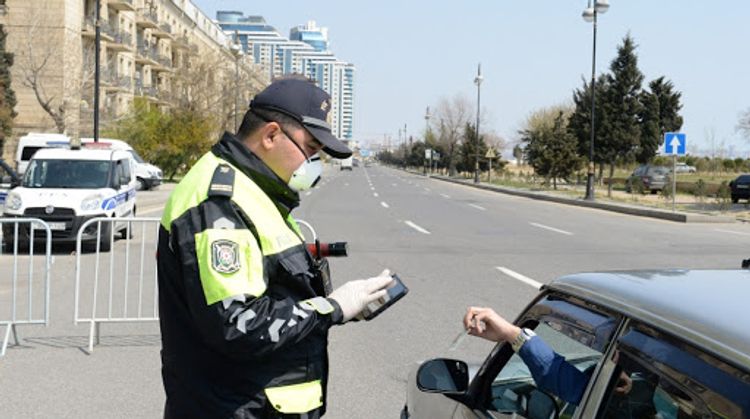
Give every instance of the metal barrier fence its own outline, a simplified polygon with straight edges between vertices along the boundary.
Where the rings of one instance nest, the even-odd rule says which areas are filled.
[[[94,343],[99,343],[101,323],[143,322],[158,321],[158,286],[155,254],[157,249],[159,222],[159,218],[109,218],[103,217],[89,220],[80,227],[76,241],[76,267],[74,323],[89,323],[89,352],[93,351]],[[84,240],[93,241],[93,254],[82,253]],[[90,275],[82,278],[84,258],[87,266],[93,263],[93,270],[85,269]],[[115,246],[114,232],[118,229],[122,236],[122,241]],[[101,253],[102,248],[110,250],[107,260],[103,260]],[[100,282],[101,273],[101,271],[108,270],[108,278]],[[87,289],[91,293],[82,293],[81,289]]]
[[[0,326],[5,325],[5,331],[0,350],[0,357],[4,356],[12,333],[16,345],[20,344],[16,327],[20,325],[48,325],[49,320],[51,249],[52,231],[47,223],[37,218],[0,218],[0,224],[3,234],[0,253],[0,309]],[[35,256],[44,256],[44,262],[41,279],[35,276]],[[43,255],[35,255],[35,244],[41,237],[40,233],[44,233],[45,251]],[[24,259],[28,259],[28,263],[25,268],[19,264]],[[3,275],[6,269],[12,272],[10,276]],[[33,292],[41,287],[43,290],[41,294]],[[19,276],[25,274],[25,280],[19,280]],[[8,278],[10,283],[9,290],[5,282]],[[26,246],[28,252],[19,252]],[[6,257],[12,255],[12,260]]]

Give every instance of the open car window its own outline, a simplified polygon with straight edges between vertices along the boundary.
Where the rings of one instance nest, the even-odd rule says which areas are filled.
[[[545,298],[530,309],[522,319],[523,326],[533,330],[553,351],[565,358],[565,362],[582,373],[584,389],[587,384],[586,376],[590,377],[600,361],[614,334],[619,319],[561,299]],[[487,408],[493,417],[503,417],[550,418],[556,411],[560,418],[572,417],[577,408],[577,403],[567,402],[559,395],[546,388],[541,388],[535,381],[529,368],[519,354],[514,353],[493,379],[490,388],[490,397]]]

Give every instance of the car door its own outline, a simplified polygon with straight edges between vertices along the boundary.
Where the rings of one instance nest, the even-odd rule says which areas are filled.
[[[453,418],[515,418],[519,417],[548,418],[556,411],[560,417],[577,417],[580,413],[576,404],[567,402],[545,389],[538,388],[528,368],[518,354],[514,353],[509,344],[499,344],[481,367],[470,386],[468,402],[460,404]],[[529,307],[515,324],[532,330],[556,352],[565,357],[566,361],[590,377],[594,377],[597,373],[603,356],[607,351],[621,323],[621,317],[617,314],[575,298],[555,293],[546,295]],[[587,389],[590,385],[583,382]]]
[[[623,330],[614,348],[613,356],[607,359],[602,370],[609,374],[600,374],[585,408],[584,417],[607,419],[627,419],[645,417],[657,417],[665,419],[712,418],[750,418],[750,374],[727,363],[682,339],[670,334],[662,332],[636,321],[631,321]]]
[[[130,197],[129,188],[130,190],[131,177],[130,164],[128,159],[121,159],[116,161],[115,174],[117,181],[117,204],[115,213],[117,217],[126,217],[132,214],[132,209],[134,201],[134,196]]]

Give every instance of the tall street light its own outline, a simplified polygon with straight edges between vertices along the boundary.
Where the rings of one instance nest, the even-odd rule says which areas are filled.
[[[593,43],[592,64],[591,87],[591,134],[589,160],[585,200],[593,201],[595,199],[594,192],[594,151],[595,129],[595,82],[596,60],[596,48],[597,18],[598,14],[604,13],[609,9],[609,4],[608,0],[594,0],[594,4],[589,0],[588,6],[584,11],[582,15],[583,19],[587,22],[593,23]]]
[[[95,15],[95,69],[94,92],[94,106],[93,137],[96,144],[99,140],[99,123],[100,81],[100,69],[101,39],[101,18],[100,11],[101,7],[100,0],[96,0],[95,7],[96,8]]]
[[[480,124],[480,100],[481,84],[483,80],[481,73],[481,63],[478,63],[477,75],[474,80],[477,87],[477,105],[475,133],[476,135],[475,158],[474,183],[480,183],[479,174],[479,166],[480,132],[479,128]]]
[[[239,88],[239,61],[243,55],[243,51],[242,47],[240,43],[238,31],[235,31],[235,42],[231,46],[231,50],[234,55],[235,59],[235,87],[234,114],[234,125],[235,133],[238,129],[238,117]]]

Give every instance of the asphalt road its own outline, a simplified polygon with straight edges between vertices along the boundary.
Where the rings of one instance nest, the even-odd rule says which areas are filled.
[[[736,268],[747,255],[750,226],[742,224],[712,225],[684,224],[627,216],[503,195],[429,179],[378,166],[342,172],[330,167],[319,187],[302,195],[303,203],[294,215],[313,224],[322,241],[349,241],[349,257],[331,260],[334,283],[372,276],[387,268],[397,272],[410,289],[410,295],[373,321],[336,326],[331,333],[331,381],[329,387],[329,418],[396,418],[403,404],[407,371],[420,360],[443,356],[479,361],[491,350],[492,344],[473,338],[466,339],[455,352],[448,349],[461,328],[460,322],[467,305],[489,305],[505,316],[515,317],[536,293],[535,285],[568,273],[603,270],[682,268]],[[18,327],[23,346],[10,348],[0,363],[0,411],[3,417],[160,417],[164,399],[159,370],[159,332],[156,323],[102,325],[102,342],[91,355],[86,352],[88,325],[72,325],[75,258],[63,250],[56,250],[53,272],[50,327]],[[157,217],[171,187],[138,194],[139,216]],[[86,255],[83,277],[90,283],[95,266],[93,255]],[[0,278],[0,302],[8,293],[8,281]],[[115,256],[122,257],[126,243],[118,241]],[[131,246],[151,239],[137,235]],[[0,270],[7,271],[9,264],[0,258]]]

